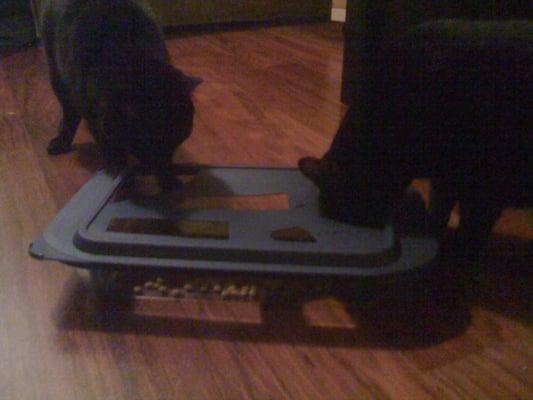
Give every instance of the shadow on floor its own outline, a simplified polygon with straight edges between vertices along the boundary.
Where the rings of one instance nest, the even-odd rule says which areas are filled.
[[[310,326],[302,312],[302,306],[314,297],[302,290],[291,297],[261,305],[259,323],[240,322],[238,318],[229,321],[183,316],[139,315],[133,312],[131,299],[118,297],[104,302],[97,301],[86,282],[74,274],[57,307],[54,318],[59,327],[66,329],[96,330],[173,337],[193,337],[231,341],[276,342],[336,347],[364,347],[405,349],[422,348],[438,344],[465,333],[472,321],[471,306],[478,306],[499,314],[528,324],[533,321],[533,305],[530,294],[533,278],[529,270],[533,246],[531,242],[502,236],[493,236],[487,250],[480,260],[478,268],[481,272],[474,277],[447,261],[438,260],[424,271],[385,281],[336,282],[330,286],[327,296],[334,296],[344,304],[344,309],[354,322],[351,326]],[[75,147],[81,163],[89,170],[96,170],[99,157],[95,145],[83,144]]]
[[[413,294],[411,285],[404,284],[382,296],[378,292],[374,295],[367,290],[365,294],[366,299],[345,298],[345,310],[354,322],[353,326],[310,326],[302,314],[302,305],[305,300],[301,297],[260,306],[260,322],[239,321],[238,315],[232,321],[208,318],[199,318],[138,315],[132,312],[132,301],[118,298],[100,303],[94,298],[87,284],[74,274],[66,289],[53,317],[60,328],[68,330],[100,330],[109,332],[172,337],[192,337],[230,341],[275,342],[334,347],[367,347],[404,349],[430,346],[460,335],[467,329],[471,320],[469,305],[462,294],[452,290],[440,288],[437,294],[432,288]]]
[[[531,284],[531,278],[526,278],[524,262],[514,263],[512,257],[504,262],[514,266],[503,271],[492,269],[481,275],[479,283],[473,287],[435,278],[422,277],[387,288],[385,293],[366,291],[365,299],[344,297],[345,309],[354,321],[354,327],[310,326],[303,317],[301,306],[304,298],[261,306],[261,323],[239,322],[238,317],[232,321],[180,317],[176,318],[140,315],[131,312],[132,302],[119,298],[100,305],[96,304],[87,285],[79,277],[73,276],[55,313],[55,320],[60,328],[68,330],[99,330],[111,332],[172,337],[191,337],[231,341],[274,342],[334,347],[355,347],[401,349],[417,349],[435,345],[463,334],[470,325],[471,317],[470,309],[473,304],[483,307],[500,314],[528,323],[532,321],[532,304],[527,294]]]
[[[494,235],[487,250],[483,255],[480,264],[481,272],[476,280],[472,302],[494,312],[527,324],[533,324],[533,298],[530,293],[533,286],[532,266],[533,262],[533,241],[523,240]]]

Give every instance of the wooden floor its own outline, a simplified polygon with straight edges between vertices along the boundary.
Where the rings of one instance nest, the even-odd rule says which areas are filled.
[[[67,266],[30,259],[27,248],[70,197],[91,177],[101,162],[85,127],[80,128],[75,153],[50,158],[44,149],[58,126],[59,108],[47,81],[47,69],[41,49],[32,48],[0,54],[0,399],[69,399],[425,399],[533,399],[533,351],[531,253],[533,229],[531,214],[515,211],[506,212],[481,263],[485,270],[475,288],[447,290],[454,283],[414,282],[383,285],[383,293],[343,300],[329,298],[308,302],[303,311],[288,304],[259,307],[257,303],[195,299],[176,301],[138,298],[130,312],[111,303],[108,308],[95,305],[83,277]],[[342,36],[339,24],[316,24],[182,36],[168,41],[174,65],[205,80],[194,95],[197,112],[194,135],[176,154],[176,161],[230,165],[294,166],[301,155],[321,155],[327,148],[345,108],[339,103],[342,55]]]

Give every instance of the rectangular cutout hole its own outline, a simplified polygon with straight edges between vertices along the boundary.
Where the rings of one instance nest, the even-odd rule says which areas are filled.
[[[175,209],[220,209],[243,210],[255,210],[259,211],[276,210],[289,210],[289,204],[288,196],[284,194],[267,194],[269,195],[251,196],[225,196],[203,197],[187,198],[176,202]]]
[[[134,218],[113,218],[110,222],[107,228],[107,232],[154,235],[175,236],[193,238],[224,239],[229,239],[229,223],[225,221],[209,221],[187,220],[173,220]]]

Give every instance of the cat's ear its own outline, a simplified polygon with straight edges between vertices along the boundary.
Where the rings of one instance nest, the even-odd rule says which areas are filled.
[[[190,76],[183,74],[182,77],[186,90],[190,93],[192,93],[203,81],[203,79],[199,77]]]

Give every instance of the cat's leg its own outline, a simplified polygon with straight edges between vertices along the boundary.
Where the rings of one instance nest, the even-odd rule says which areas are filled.
[[[475,262],[478,258],[481,251],[487,242],[493,227],[500,216],[503,208],[495,202],[479,199],[468,199],[471,201],[461,201],[461,214],[460,223],[455,235],[452,250],[455,255],[460,257],[467,262]]]
[[[48,154],[53,155],[61,154],[69,152],[72,150],[72,143],[76,132],[80,122],[81,118],[75,109],[67,105],[63,105],[63,116],[60,123],[58,135],[51,140],[47,148]]]
[[[110,144],[100,140],[98,144],[102,154],[106,167],[120,169],[126,167],[127,163],[128,156],[127,151],[124,147],[118,145]]]
[[[51,79],[52,87],[61,105],[62,111],[62,120],[61,120],[57,136],[51,140],[47,148],[48,154],[55,155],[70,152],[72,149],[72,143],[81,120],[81,117],[75,107],[71,103],[68,97],[67,91],[57,74],[51,69]]]
[[[313,157],[304,157],[299,160],[298,165],[300,171],[316,185],[320,188],[328,180],[332,180],[340,171],[340,166],[334,161],[324,158],[320,159]]]
[[[95,117],[86,118],[88,128],[100,152],[100,154],[103,160],[103,166],[105,170],[113,174],[118,173],[127,166],[128,158],[127,144],[126,140],[115,131],[114,135],[107,134],[105,128],[104,123],[102,118]]]
[[[409,235],[426,235],[426,210],[424,201],[419,191],[410,185],[404,191],[400,198],[395,203],[392,210],[392,220],[394,221],[397,232]]]
[[[177,178],[172,167],[172,156],[170,158],[159,164],[156,168],[156,175],[159,187],[163,193],[169,193],[177,189],[181,185],[181,181]]]
[[[342,120],[328,151],[324,154],[323,159],[337,163],[351,162],[357,157],[362,145],[367,138],[370,131],[368,128],[369,124],[368,120],[369,118],[364,107],[360,106],[356,107],[352,106],[347,111]]]
[[[428,206],[426,227],[427,233],[438,238],[442,238],[445,233],[452,210],[456,202],[457,197],[454,191],[454,188],[447,180],[438,178],[431,178],[431,187]]]
[[[319,159],[315,157],[304,157],[299,160],[298,165],[301,172],[320,188],[325,181],[330,180],[341,172],[343,165],[349,165],[360,158],[362,154],[367,150],[369,141],[368,116],[365,109],[361,106],[356,107],[352,106],[347,111],[342,120],[328,151]]]
[[[101,152],[104,163],[104,168],[111,172],[119,172],[127,166],[128,160],[128,152],[123,142],[118,138],[113,139],[105,136],[93,127],[91,132]]]

